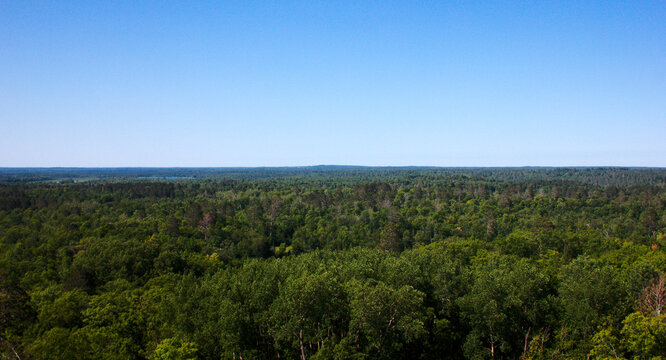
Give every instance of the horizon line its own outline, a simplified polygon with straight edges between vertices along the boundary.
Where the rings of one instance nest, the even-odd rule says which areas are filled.
[[[422,169],[566,169],[617,168],[640,169],[666,169],[666,166],[624,165],[454,165],[450,166],[436,165],[357,165],[335,164],[318,164],[314,165],[268,165],[246,166],[0,166],[0,170],[56,170],[60,169],[65,170],[82,170],[87,169],[96,170],[131,169],[287,169],[335,167],[344,168],[366,168],[370,169],[374,168],[395,169],[407,168]]]

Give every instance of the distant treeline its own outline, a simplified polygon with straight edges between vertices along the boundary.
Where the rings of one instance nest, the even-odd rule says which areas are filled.
[[[316,167],[272,169],[82,169],[47,175],[39,172],[1,173],[12,181],[0,183],[0,357],[30,359],[603,359],[659,359],[666,354],[666,202],[665,169],[541,169],[462,169]],[[154,177],[185,177],[193,179],[158,180]],[[64,185],[49,180],[73,180]]]
[[[385,180],[389,178],[430,177],[460,177],[504,181],[540,180],[544,181],[557,180],[574,181],[602,186],[618,185],[662,184],[666,182],[666,169],[660,168],[583,167],[570,167],[566,168],[548,167],[467,168],[411,167],[373,167],[351,166],[312,166],[308,167],[268,167],[246,168],[0,168],[0,182],[21,182],[54,181],[62,183],[81,181],[155,180],[221,179],[247,180],[293,178],[305,179],[338,180],[343,179],[369,181]]]

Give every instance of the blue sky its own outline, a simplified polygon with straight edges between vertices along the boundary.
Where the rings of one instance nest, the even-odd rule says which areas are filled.
[[[1,1],[0,14],[0,166],[282,166],[328,164],[470,166],[666,166],[666,4],[662,1],[503,2],[447,1],[331,1],[143,2]]]

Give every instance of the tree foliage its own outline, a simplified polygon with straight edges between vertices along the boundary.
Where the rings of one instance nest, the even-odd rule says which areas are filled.
[[[226,169],[82,170],[0,171],[0,247],[0,357],[30,359],[257,359],[269,358],[334,359],[550,359],[593,358],[660,359],[666,351],[666,328],[663,311],[666,267],[666,173],[660,169],[508,169],[324,168],[302,169]]]

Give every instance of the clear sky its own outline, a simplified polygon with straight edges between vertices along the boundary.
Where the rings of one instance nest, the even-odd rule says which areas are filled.
[[[666,1],[527,1],[523,2],[427,1],[308,1],[161,2],[133,1],[0,1],[0,166],[281,166],[326,164],[472,166],[666,166]]]

